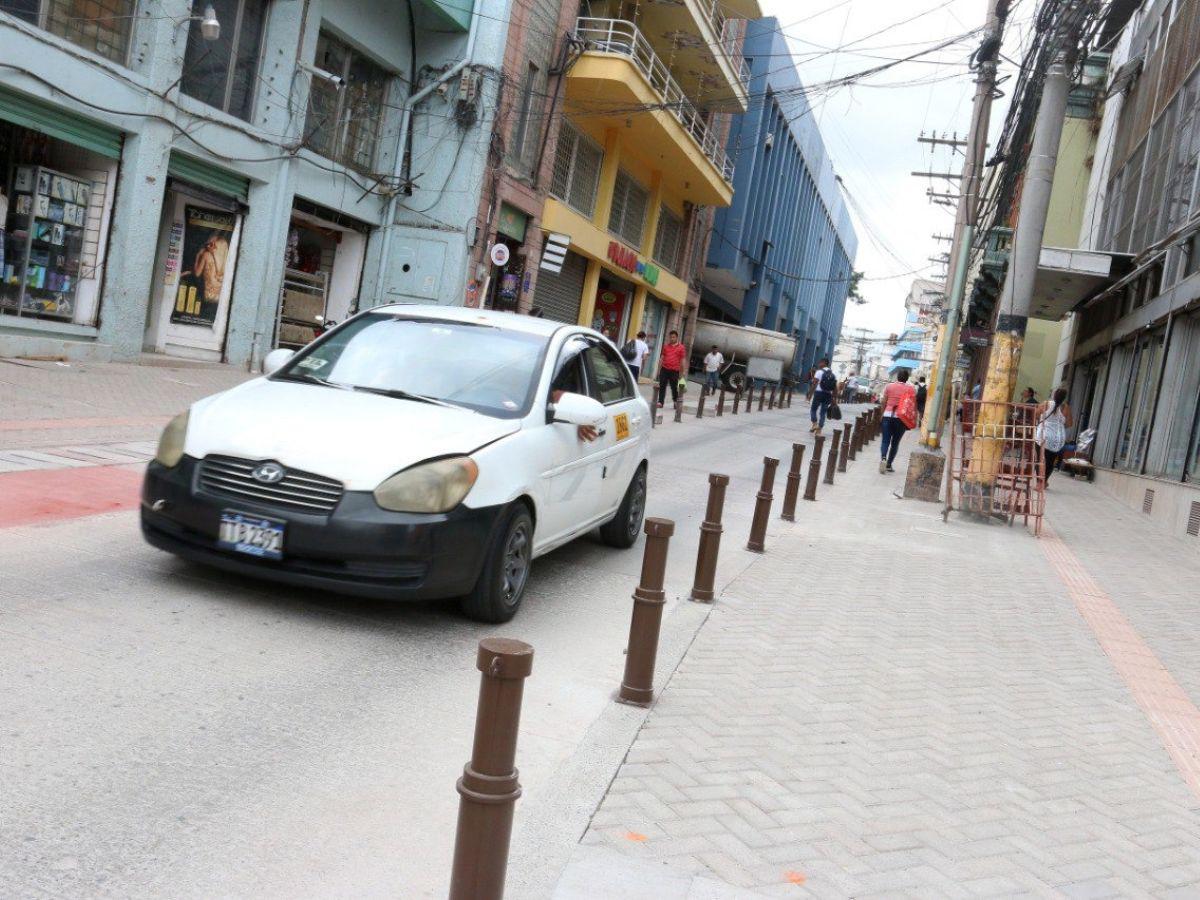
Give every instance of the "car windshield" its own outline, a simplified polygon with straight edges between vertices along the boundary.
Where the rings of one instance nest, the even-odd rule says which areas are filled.
[[[500,418],[516,418],[528,412],[547,342],[543,336],[502,329],[490,325],[373,313],[348,322],[298,355],[272,377],[277,380],[305,381],[338,388],[373,392],[410,400],[463,407]]]

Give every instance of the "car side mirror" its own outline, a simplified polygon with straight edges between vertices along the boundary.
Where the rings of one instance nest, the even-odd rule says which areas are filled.
[[[291,358],[294,354],[294,351],[284,348],[280,348],[272,351],[266,356],[263,362],[263,373],[268,376],[274,373],[284,366]]]
[[[552,422],[581,426],[590,426],[597,427],[602,425],[607,415],[603,405],[594,399],[577,393],[564,392],[551,406]]]

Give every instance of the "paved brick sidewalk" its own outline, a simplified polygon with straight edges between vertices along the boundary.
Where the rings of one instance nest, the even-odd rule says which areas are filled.
[[[156,440],[164,423],[197,399],[235,385],[252,376],[244,370],[229,366],[186,363],[163,365],[112,363],[96,364],[0,359],[0,450],[24,450]]]
[[[815,504],[803,504],[798,524],[775,540],[766,557],[730,584],[649,716],[560,883],[556,897],[746,896],[870,896],[1200,896],[1200,801],[1181,772],[1200,750],[1187,730],[1200,691],[1200,597],[1194,589],[1200,570],[1194,547],[1160,537],[1090,485],[1055,480],[1048,503],[1055,544],[1037,540],[1021,529],[941,520],[935,508],[895,498],[902,476],[881,477],[873,467],[877,443]],[[1163,683],[1179,687],[1167,726],[1153,707]],[[629,880],[614,857],[660,877]],[[1130,648],[1131,634],[1149,649]],[[1085,608],[1106,614],[1084,619]]]

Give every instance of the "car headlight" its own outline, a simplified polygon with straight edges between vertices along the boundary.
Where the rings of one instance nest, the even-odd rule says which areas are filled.
[[[178,464],[184,453],[184,447],[189,417],[189,412],[185,411],[170,421],[162,433],[155,456],[155,461],[168,468],[172,468]]]
[[[478,475],[478,466],[469,456],[458,456],[418,465],[389,477],[375,489],[374,496],[379,506],[390,511],[422,513],[438,513],[450,511],[463,500],[475,482]]]

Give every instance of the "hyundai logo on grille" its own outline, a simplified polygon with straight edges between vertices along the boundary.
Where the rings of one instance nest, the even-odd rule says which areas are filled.
[[[279,482],[285,477],[285,471],[283,467],[277,463],[272,462],[268,462],[260,465],[253,469],[251,473],[252,478],[256,481],[265,484],[274,484]]]

